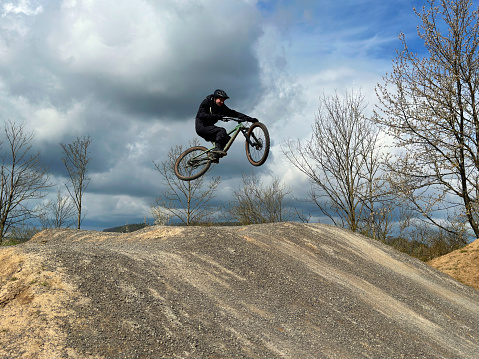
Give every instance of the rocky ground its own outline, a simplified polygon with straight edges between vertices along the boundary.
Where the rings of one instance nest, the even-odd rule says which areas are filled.
[[[0,357],[5,358],[360,358],[476,358],[479,351],[479,292],[432,267],[377,242],[335,227],[318,224],[279,223],[239,227],[153,227],[127,234],[118,234],[64,229],[41,232],[26,244],[0,249]]]

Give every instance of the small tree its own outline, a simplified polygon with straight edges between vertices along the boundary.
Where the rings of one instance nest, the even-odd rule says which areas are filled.
[[[62,160],[67,170],[71,182],[66,184],[65,185],[74,203],[77,210],[77,228],[80,229],[82,218],[82,201],[83,195],[91,179],[87,176],[88,170],[88,165],[91,159],[88,148],[92,141],[89,135],[88,136],[78,137],[70,144],[59,143],[63,151],[63,156]]]
[[[293,217],[293,210],[285,205],[285,198],[289,193],[281,183],[278,177],[272,177],[271,184],[266,184],[260,181],[257,175],[252,174],[246,175],[242,174],[242,182],[238,189],[233,191],[233,199],[229,204],[225,211],[227,218],[242,224],[248,224],[278,222],[289,220]]]
[[[154,220],[154,225],[168,225],[170,224],[171,214],[169,210],[161,207],[159,206],[151,206],[150,210],[150,214],[153,216]]]
[[[380,167],[378,131],[364,115],[364,98],[361,94],[347,93],[343,98],[336,93],[330,97],[323,95],[320,100],[319,109],[310,139],[306,141],[287,141],[282,150],[290,162],[302,172],[308,176],[312,184],[311,190],[309,194],[311,202],[315,204],[323,214],[330,218],[335,224],[356,231],[365,231],[377,238],[380,220],[383,228],[386,219],[384,209],[385,202],[381,201],[387,192],[383,185],[379,171]]]
[[[216,189],[220,182],[220,177],[209,179],[206,175],[191,181],[183,181],[177,178],[174,172],[174,165],[176,160],[183,151],[182,146],[175,146],[168,152],[166,160],[159,163],[153,162],[156,168],[162,177],[165,188],[159,197],[156,198],[156,204],[152,206],[151,213],[155,216],[155,220],[159,223],[165,224],[165,221],[169,222],[171,218],[176,218],[187,226],[206,222],[212,220],[214,212],[210,202],[214,197]],[[195,139],[189,146],[196,146],[200,144]]]
[[[44,192],[49,186],[48,182],[49,177],[43,164],[42,164],[39,152],[33,152],[31,145],[34,136],[25,132],[23,126],[7,121],[4,129],[5,137],[5,142],[8,148],[5,152],[2,151],[0,170],[0,244],[9,230],[19,225],[23,225],[27,221],[35,216],[34,210],[28,207],[30,201],[39,199],[44,197]]]
[[[53,201],[49,200],[45,205],[40,208],[38,216],[43,229],[52,228],[59,228],[64,227],[69,228],[74,224],[74,220],[72,220],[75,215],[75,211],[76,209],[74,204],[71,200],[69,196],[62,196],[59,187],[57,190],[57,198]]]

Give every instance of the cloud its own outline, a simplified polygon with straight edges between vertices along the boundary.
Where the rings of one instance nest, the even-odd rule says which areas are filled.
[[[80,1],[67,1],[48,3],[43,12],[37,14],[35,21],[27,23],[12,16],[11,11],[5,14],[11,26],[2,26],[2,53],[11,53],[1,60],[0,72],[11,95],[23,96],[33,103],[49,102],[57,106],[67,106],[71,102],[80,102],[93,97],[99,102],[110,103],[133,115],[140,115],[147,119],[185,119],[205,95],[205,90],[212,91],[218,87],[223,87],[246,103],[256,101],[257,97],[250,94],[250,87],[260,88],[259,71],[254,46],[261,34],[261,29],[258,25],[259,16],[254,7],[240,0],[230,1],[226,3],[207,0],[199,1],[149,1],[105,1],[100,2]],[[25,7],[25,2],[19,2],[16,7]]]
[[[37,15],[43,11],[43,6],[36,6],[32,5],[30,1],[26,0],[22,0],[17,3],[8,2],[3,5],[3,9],[2,18],[10,14],[21,14],[29,16]]]
[[[177,2],[173,1],[159,2],[113,1],[91,2],[86,6],[84,2],[65,2],[57,13],[59,20],[49,32],[46,44],[68,76],[63,83],[67,93],[76,96],[92,94],[103,101],[121,104],[125,111],[155,118],[175,117],[180,119],[186,117],[204,94],[205,88],[228,87],[220,85],[232,84],[230,91],[242,98],[247,98],[251,84],[258,86],[258,66],[252,46],[261,34],[255,9],[241,1],[232,1],[227,4],[205,0]]]

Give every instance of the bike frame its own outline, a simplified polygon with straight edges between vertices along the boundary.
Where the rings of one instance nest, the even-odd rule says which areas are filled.
[[[247,133],[249,127],[244,126],[241,120],[232,130],[227,133],[231,137],[227,144],[225,145],[224,150],[226,153],[237,137],[240,132],[242,132],[249,144],[250,142]],[[194,157],[195,158],[202,156],[204,154],[209,152],[215,148],[215,144],[216,143],[212,142],[214,146],[203,152]],[[232,120],[233,121],[240,121],[240,120],[233,118],[226,117],[222,119],[227,122],[228,121]]]
[[[238,125],[229,132],[228,131],[228,135],[232,135],[230,139],[224,148],[224,150],[226,153],[237,137],[240,131],[241,132],[242,132],[248,142],[249,140],[246,135],[248,128],[247,128],[242,124],[244,123],[239,122]]]

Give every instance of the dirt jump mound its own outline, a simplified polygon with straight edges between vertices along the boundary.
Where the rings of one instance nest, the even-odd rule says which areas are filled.
[[[0,250],[0,358],[320,358],[477,358],[479,351],[479,292],[425,264],[380,243],[335,227],[321,224],[278,223],[238,227],[150,227],[133,233],[119,234],[65,229],[43,231],[25,244]]]

